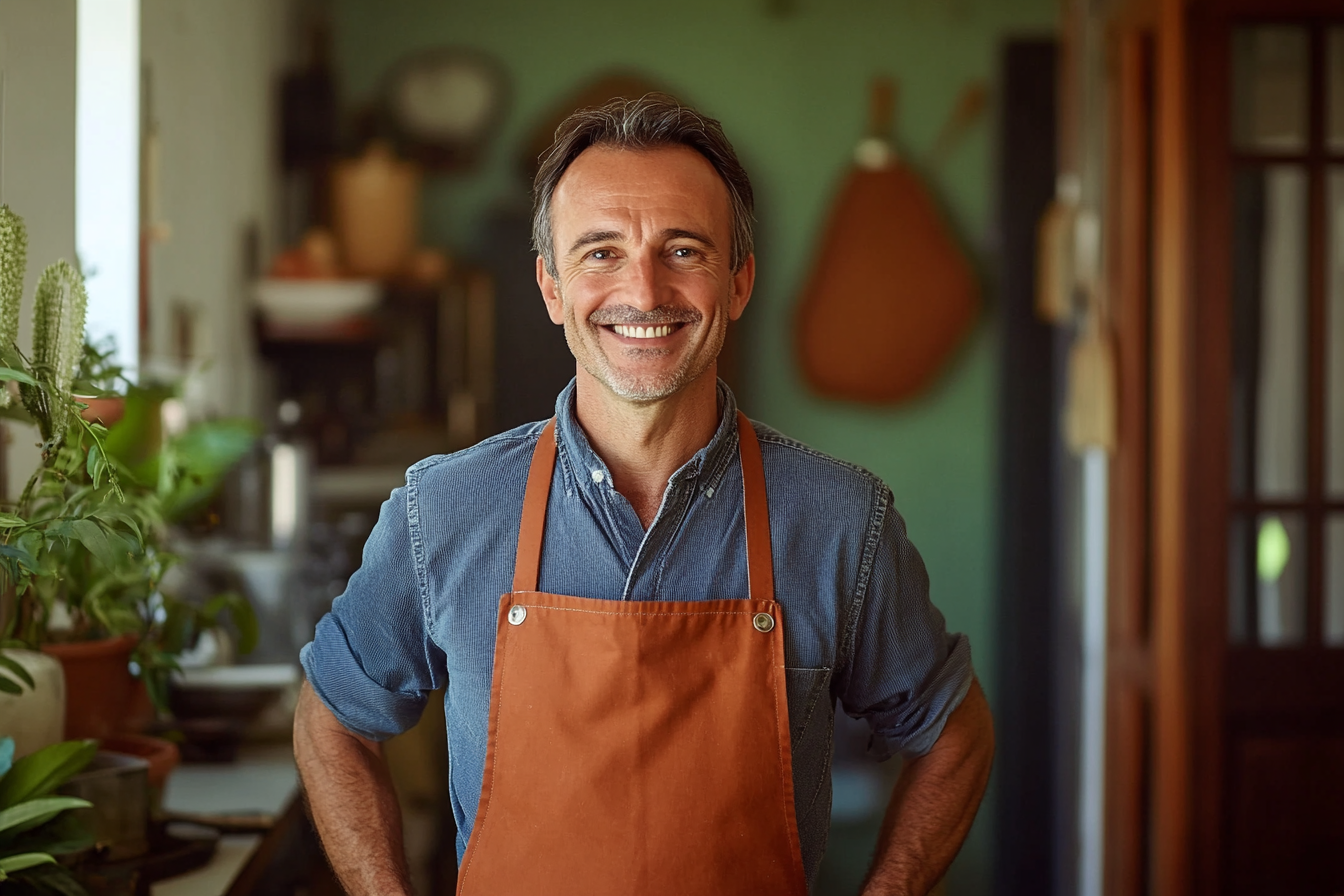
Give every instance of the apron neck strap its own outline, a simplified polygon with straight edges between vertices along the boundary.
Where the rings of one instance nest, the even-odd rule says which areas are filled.
[[[774,591],[771,541],[765,479],[759,442],[753,427],[744,413],[738,410],[738,442],[744,489],[744,510],[746,529],[750,597],[754,600],[774,601]]]
[[[557,449],[555,435],[556,421],[553,417],[545,425],[533,453],[527,481],[517,547],[512,592],[536,592],[537,588],[545,519]]]
[[[739,452],[744,484],[744,512],[746,528],[750,598],[754,600],[774,601],[772,557],[767,500],[763,467],[758,439],[750,422],[742,412],[738,410],[738,430]],[[556,456],[555,418],[551,418],[545,426],[536,445],[529,470],[520,525],[513,584],[513,592],[532,592],[537,590],[546,513]]]

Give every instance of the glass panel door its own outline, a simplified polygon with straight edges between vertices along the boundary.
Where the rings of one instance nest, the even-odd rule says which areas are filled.
[[[1234,246],[1232,426],[1232,486],[1234,496],[1250,498],[1301,498],[1306,485],[1307,175],[1300,165],[1273,165],[1237,171],[1234,189]]]
[[[1307,28],[1292,26],[1256,26],[1236,29],[1233,40],[1233,141],[1235,149],[1250,152],[1301,152],[1307,148],[1309,136],[1309,43]]]
[[[1230,154],[1232,159],[1231,352],[1229,475],[1228,636],[1232,644],[1272,648],[1344,648],[1344,27],[1319,23],[1299,25],[1249,25],[1233,29]]]

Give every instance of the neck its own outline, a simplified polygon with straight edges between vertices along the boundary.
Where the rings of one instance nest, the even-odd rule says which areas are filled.
[[[637,403],[618,397],[579,366],[576,378],[576,416],[594,450],[604,460],[612,475],[614,488],[630,502],[646,530],[656,515],[671,475],[710,442],[719,424],[715,370],[713,366],[680,392],[656,402]]]

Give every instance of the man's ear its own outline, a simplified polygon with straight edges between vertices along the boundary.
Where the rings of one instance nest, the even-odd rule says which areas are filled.
[[[536,259],[536,276],[538,285],[547,308],[548,315],[554,324],[563,325],[564,321],[563,304],[555,280],[546,269],[544,260],[539,254]]]
[[[729,320],[736,320],[740,318],[751,296],[754,285],[755,273],[755,261],[754,254],[748,256],[741,267],[733,276],[729,307]]]

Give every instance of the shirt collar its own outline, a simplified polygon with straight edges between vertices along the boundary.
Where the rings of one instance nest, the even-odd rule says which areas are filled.
[[[576,381],[572,379],[559,395],[556,404],[556,436],[559,460],[569,476],[569,483],[583,489],[606,489],[611,487],[611,474],[606,464],[594,450],[577,420],[575,411]],[[717,400],[720,411],[719,424],[709,443],[698,451],[670,477],[673,484],[700,477],[704,486],[715,487],[730,463],[737,455],[737,407],[734,394],[720,378],[717,382]]]

